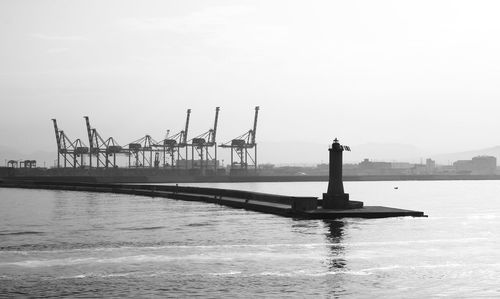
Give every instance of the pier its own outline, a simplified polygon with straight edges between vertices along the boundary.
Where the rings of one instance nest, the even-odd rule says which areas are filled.
[[[408,216],[419,217],[425,216],[423,212],[390,208],[377,206],[366,207],[355,209],[342,209],[330,210],[321,208],[322,201],[314,197],[297,197],[262,193],[227,189],[156,185],[115,184],[95,183],[61,182],[9,181],[2,181],[0,187],[8,188],[19,188],[74,191],[127,194],[144,196],[170,198],[180,200],[204,202],[216,204],[259,212],[274,214],[287,217],[311,219],[334,219],[347,217],[366,218],[378,218]]]
[[[73,191],[100,192],[123,194],[128,194],[212,203],[226,206],[296,218],[317,219],[334,219],[347,217],[362,218],[378,218],[407,216],[420,217],[425,217],[424,212],[377,206],[364,206],[363,202],[349,200],[349,194],[344,192],[342,177],[342,155],[344,150],[350,150],[348,146],[341,146],[336,138],[329,151],[330,155],[330,173],[328,189],[321,200],[316,197],[299,197],[226,189],[191,187],[175,185],[131,184],[79,182],[18,179],[0,181],[0,187],[13,188],[24,188]]]

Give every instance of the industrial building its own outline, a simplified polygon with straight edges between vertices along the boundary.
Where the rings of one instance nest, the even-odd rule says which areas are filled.
[[[496,157],[490,156],[478,156],[473,158],[470,160],[459,160],[453,163],[453,167],[454,167],[457,173],[462,174],[486,175],[495,174],[497,167],[497,161]]]

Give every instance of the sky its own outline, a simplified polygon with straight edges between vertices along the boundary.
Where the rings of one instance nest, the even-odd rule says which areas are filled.
[[[500,2],[476,0],[388,1],[301,1],[289,0],[144,1],[2,0],[0,4],[0,128],[0,146],[25,151],[55,151],[56,144],[51,119],[56,118],[60,126],[71,139],[81,138],[87,144],[83,115],[88,115],[93,126],[105,137],[113,136],[122,146],[147,134],[160,141],[168,130],[179,132],[184,126],[186,109],[192,108],[190,138],[212,127],[215,107],[220,106],[218,143],[227,141],[249,130],[252,126],[254,106],[260,106],[257,142],[297,142],[327,144],[336,136],[345,144],[385,143],[414,145],[429,152],[457,152],[500,145],[500,38]]]

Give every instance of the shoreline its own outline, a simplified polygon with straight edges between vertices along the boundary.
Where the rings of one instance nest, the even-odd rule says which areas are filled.
[[[232,176],[228,175],[210,176],[182,175],[115,175],[111,173],[108,175],[35,175],[31,176],[15,175],[3,176],[0,180],[7,182],[17,182],[21,181],[40,182],[76,182],[99,183],[198,183],[227,183],[258,182],[324,182],[328,181],[328,175],[310,176],[265,176],[261,175],[245,176]],[[363,176],[343,176],[343,181],[434,181],[457,180],[500,180],[500,175],[365,175]]]

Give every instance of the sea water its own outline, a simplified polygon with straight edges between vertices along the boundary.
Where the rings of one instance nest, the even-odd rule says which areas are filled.
[[[0,189],[0,297],[32,296],[45,297],[221,297],[234,298],[263,297],[418,298],[447,296],[452,297],[500,297],[500,181],[410,181],[406,182],[345,182],[345,189],[353,200],[364,201],[365,205],[379,205],[424,211],[429,218],[402,217],[381,219],[363,219],[349,218],[332,221],[294,219],[204,203],[187,202],[164,198],[84,192],[10,189]],[[320,196],[326,189],[326,182],[279,183],[189,184],[203,186],[302,196]]]

